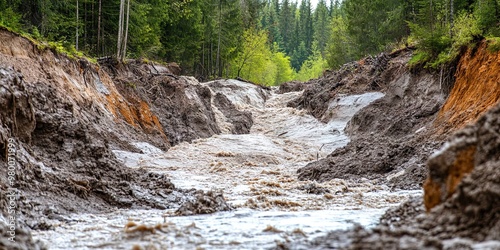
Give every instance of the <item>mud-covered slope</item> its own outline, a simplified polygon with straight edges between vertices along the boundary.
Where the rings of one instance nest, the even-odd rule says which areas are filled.
[[[0,29],[0,211],[0,232],[7,237],[8,211],[9,204],[7,194],[15,198],[15,210],[19,239],[27,238],[12,245],[7,241],[0,241],[0,249],[31,249],[28,228],[41,230],[50,228],[54,221],[68,221],[70,213],[91,213],[107,211],[113,208],[159,208],[178,207],[184,198],[185,192],[177,189],[164,174],[153,173],[137,168],[129,168],[117,159],[112,149],[120,149],[139,153],[143,150],[138,143],[147,142],[165,150],[176,143],[209,136],[221,132],[216,119],[238,123],[233,132],[244,133],[248,130],[240,123],[251,123],[251,115],[242,113],[228,105],[213,106],[214,96],[209,88],[199,83],[193,78],[173,75],[167,67],[140,63],[94,65],[83,59],[75,60],[45,49],[16,34]],[[7,167],[10,161],[14,167],[10,171]]]
[[[500,104],[485,115],[476,123],[455,134],[442,149],[432,157],[428,164],[430,171],[429,181],[440,187],[445,187],[450,183],[447,171],[449,165],[446,161],[452,159],[456,155],[461,155],[466,148],[475,148],[471,159],[470,174],[463,174],[463,179],[457,185],[453,193],[442,192],[444,199],[434,205],[427,214],[422,199],[414,199],[395,209],[390,210],[381,218],[380,225],[372,229],[365,229],[361,227],[356,227],[352,230],[331,232],[327,236],[316,239],[307,246],[308,249],[437,249],[499,249],[500,245],[500,121]],[[425,193],[427,208],[431,208],[427,200],[433,197],[440,191],[426,187]],[[289,248],[293,249],[301,244],[297,243]],[[455,174],[451,171],[450,176]]]
[[[177,76],[170,73],[171,69],[161,65],[147,64],[136,61],[130,61],[125,64],[118,64],[113,60],[102,60],[101,64],[105,72],[110,75],[117,87],[118,92],[126,99],[130,106],[141,107],[140,111],[132,114],[131,124],[136,125],[133,121],[137,120],[142,121],[144,116],[143,110],[156,115],[151,123],[162,128],[168,141],[172,146],[184,141],[190,142],[195,139],[209,137],[215,134],[220,134],[222,131],[217,122],[216,112],[222,112],[225,119],[236,127],[231,132],[238,134],[248,133],[249,128],[243,128],[241,122],[251,124],[251,115],[239,111],[230,105],[212,105],[215,100],[217,104],[221,104],[221,97],[216,97],[209,87],[199,83],[195,78],[183,76]],[[139,123],[141,128],[147,130],[148,126]],[[121,113],[121,107],[114,109]],[[141,108],[150,106],[150,110]],[[247,117],[241,121],[241,116]],[[160,147],[164,150],[169,147]],[[128,114],[122,114],[125,118]]]
[[[335,178],[354,179],[362,177],[390,184],[398,188],[419,188],[426,176],[424,165],[427,158],[442,142],[427,139],[432,132],[432,122],[447,97],[449,82],[440,83],[440,76],[424,70],[413,73],[408,67],[407,63],[411,56],[411,50],[402,50],[391,54],[382,54],[374,58],[369,58],[346,65],[339,71],[330,73],[307,87],[302,98],[292,103],[307,109],[317,117],[323,120],[330,120],[327,110],[328,105],[342,94],[362,91],[379,90],[385,93],[383,97],[363,109],[352,118],[346,128],[346,132],[352,137],[349,144],[343,148],[335,150],[332,154],[325,158],[306,166],[298,171],[300,179],[310,179],[324,181]]]

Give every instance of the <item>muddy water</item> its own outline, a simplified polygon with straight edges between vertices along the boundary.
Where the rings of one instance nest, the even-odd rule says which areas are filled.
[[[142,150],[142,154],[120,151],[114,151],[127,167],[143,169],[149,171],[167,173],[176,187],[185,189],[222,190],[227,201],[235,207],[235,211],[187,217],[172,217],[175,208],[168,210],[118,210],[112,213],[99,215],[80,214],[68,218],[69,222],[62,223],[53,230],[36,232],[34,236],[45,241],[54,249],[131,249],[135,244],[146,249],[260,249],[275,246],[277,242],[283,242],[297,238],[310,239],[332,230],[349,228],[354,222],[366,226],[372,226],[378,221],[378,217],[389,207],[399,204],[410,195],[422,195],[418,192],[390,192],[388,187],[376,185],[365,179],[351,182],[338,179],[323,183],[296,180],[296,170],[309,162],[325,156],[334,149],[345,145],[350,140],[343,132],[346,123],[357,111],[383,95],[377,92],[340,97],[330,104],[327,114],[331,121],[324,124],[302,111],[286,107],[287,102],[299,96],[300,92],[276,94],[272,91],[263,93],[256,86],[236,81],[224,81],[211,89],[215,93],[225,94],[238,109],[252,112],[254,123],[250,134],[242,135],[223,134],[178,145],[165,152],[141,141],[133,144]],[[223,131],[229,131],[229,125],[222,113],[216,110],[217,119]],[[130,221],[142,226],[140,230],[123,229]]]

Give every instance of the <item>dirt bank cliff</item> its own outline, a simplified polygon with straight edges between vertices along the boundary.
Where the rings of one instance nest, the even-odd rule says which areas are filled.
[[[359,226],[347,231],[336,231],[302,245],[299,241],[283,247],[293,249],[309,248],[315,249],[500,249],[500,171],[500,77],[498,73],[500,53],[487,51],[487,42],[483,42],[476,47],[469,49],[459,60],[453,76],[443,81],[443,75],[423,71],[411,72],[403,62],[396,72],[386,79],[385,91],[387,95],[363,109],[351,120],[348,129],[354,139],[345,147],[335,151],[325,159],[308,165],[299,171],[300,178],[312,178],[320,180],[358,176],[370,179],[374,178],[396,187],[423,187],[424,198],[416,197],[394,209],[390,209],[380,220],[380,225],[370,230]],[[312,93],[315,99],[327,88],[316,82],[313,86],[320,90],[306,89],[305,94]],[[340,87],[329,87],[336,91]],[[395,65],[389,62],[389,69]],[[319,109],[311,108],[313,113]],[[370,77],[374,74],[363,73]]]
[[[345,131],[352,138],[348,145],[331,153],[328,157],[308,165],[298,171],[299,179],[310,179],[324,181],[336,178],[349,179],[359,179],[360,177],[387,184],[395,188],[410,189],[419,189],[426,176],[425,163],[428,156],[442,144],[441,140],[430,140],[434,133],[432,123],[446,99],[453,80],[453,74],[442,77],[427,70],[410,70],[406,64],[413,53],[407,49],[388,54],[382,54],[345,65],[342,69],[336,72],[327,73],[324,77],[312,82],[306,89],[303,96],[289,105],[307,109],[321,120],[329,119],[328,105],[344,94],[366,91],[382,91],[385,95],[357,113],[349,122]]]

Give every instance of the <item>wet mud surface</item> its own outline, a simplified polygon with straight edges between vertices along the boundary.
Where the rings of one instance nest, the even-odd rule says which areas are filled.
[[[500,106],[497,106],[485,114],[476,124],[469,126],[455,134],[443,148],[432,157],[428,164],[430,174],[425,186],[425,205],[421,198],[411,200],[394,209],[391,209],[382,216],[379,225],[370,229],[360,226],[347,231],[335,231],[309,242],[299,241],[283,246],[288,249],[323,249],[327,248],[350,249],[500,249],[500,211],[499,207],[500,195],[500,177],[498,169],[500,165],[499,136],[498,132],[500,124],[499,116]],[[472,169],[446,170],[453,167],[454,158],[462,154],[464,146],[474,146],[477,150],[470,156],[472,161]],[[450,191],[452,180],[459,176],[464,179]],[[432,202],[437,193],[438,202]]]

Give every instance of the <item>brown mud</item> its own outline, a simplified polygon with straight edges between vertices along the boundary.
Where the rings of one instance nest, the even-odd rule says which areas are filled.
[[[340,71],[330,72],[307,87],[302,97],[289,104],[309,110],[311,114],[322,120],[332,119],[327,111],[328,103],[346,93],[356,93],[375,90],[384,92],[385,96],[359,111],[349,122],[345,130],[350,135],[351,140],[347,146],[335,151],[327,157],[316,162],[311,163],[298,171],[299,179],[307,179],[324,181],[336,178],[349,179],[356,179],[362,177],[400,189],[419,189],[426,176],[426,171],[424,165],[428,156],[441,145],[441,141],[428,139],[433,132],[431,124],[447,96],[450,82],[440,83],[439,75],[424,70],[413,73],[407,66],[407,61],[411,58],[412,50],[403,50],[388,54],[381,54],[373,58],[367,58],[359,62],[355,62],[345,65]],[[453,79],[448,77],[448,82]]]
[[[428,163],[430,172],[425,189],[425,206],[421,198],[415,198],[394,209],[390,209],[381,219],[377,227],[370,229],[357,226],[347,231],[336,231],[307,243],[297,242],[284,247],[288,249],[436,249],[500,249],[500,174],[498,170],[500,166],[500,105],[497,105],[476,123],[455,134],[444,148],[433,156]],[[462,154],[463,149],[471,146],[475,149],[473,154],[465,153],[465,157],[472,157],[471,169],[465,169],[471,174],[463,173],[461,181],[451,190],[447,189],[455,172],[447,170],[450,163],[456,162],[455,157]]]
[[[193,194],[176,188],[165,175],[127,167],[115,157],[111,149],[121,149],[136,152],[142,152],[133,142],[144,141],[165,149],[180,142],[206,137],[220,132],[210,105],[212,98],[210,90],[191,78],[173,75],[168,67],[131,62],[112,66],[106,64],[102,67],[90,63],[84,59],[75,60],[47,49],[43,49],[26,39],[5,30],[0,30],[0,121],[0,206],[2,218],[0,249],[34,249],[41,246],[31,240],[29,229],[40,230],[50,229],[55,222],[72,220],[67,215],[74,213],[96,213],[107,212],[117,208],[156,208],[161,209],[177,207]],[[5,241],[8,231],[7,223],[9,203],[6,195],[12,193],[15,198],[16,242]],[[15,161],[15,178],[10,182],[7,167],[8,161]],[[240,114],[230,109],[228,116]],[[9,155],[10,148],[16,149]],[[236,128],[235,132],[245,133]],[[155,72],[146,72],[154,68]]]

